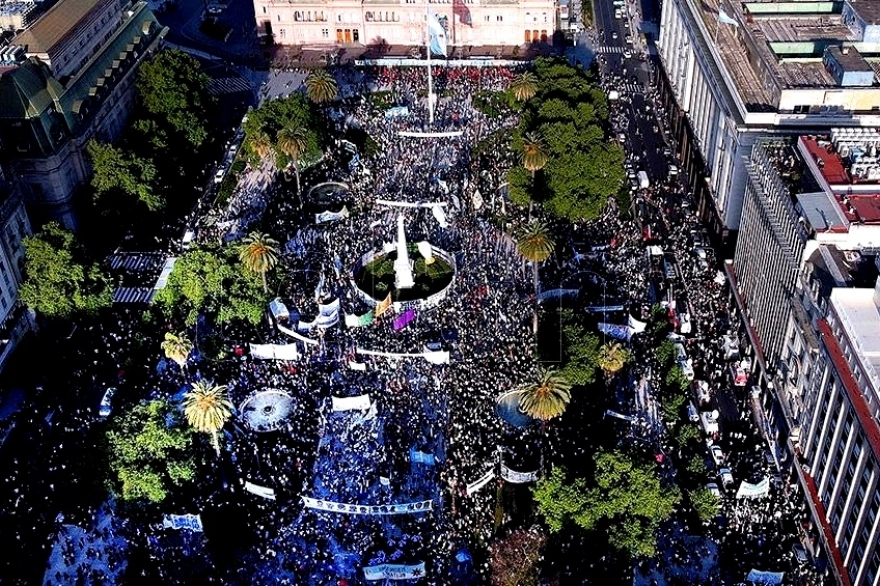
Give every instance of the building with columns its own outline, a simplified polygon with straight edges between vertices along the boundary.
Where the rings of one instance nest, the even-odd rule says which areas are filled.
[[[259,36],[271,39],[275,44],[336,47],[355,46],[424,46],[426,3],[408,0],[254,0],[255,13]],[[557,9],[555,0],[431,0],[430,7],[445,27],[450,45],[478,47],[517,46],[530,43],[550,43],[557,28]]]
[[[683,169],[697,195],[702,218],[713,226],[721,238],[733,237],[739,229],[749,172],[748,163],[750,152],[758,139],[789,134],[827,133],[831,128],[880,126],[880,85],[876,82],[880,61],[875,38],[880,38],[880,3],[854,0],[826,3],[778,2],[731,2],[727,0],[664,0],[657,47],[663,65],[657,77],[665,105],[669,111]]]

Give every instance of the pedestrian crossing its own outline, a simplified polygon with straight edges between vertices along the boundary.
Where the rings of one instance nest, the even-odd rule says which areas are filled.
[[[252,92],[251,86],[242,77],[226,77],[224,78],[215,78],[208,81],[207,87],[209,94],[216,96],[226,94],[231,94],[243,92]]]
[[[165,259],[165,255],[158,253],[118,253],[110,256],[108,260],[111,269],[135,272],[146,272],[159,270]]]
[[[128,304],[146,304],[150,303],[155,293],[155,289],[146,287],[119,287],[113,291],[113,303]]]
[[[596,53],[601,54],[623,54],[625,50],[633,53],[633,49],[628,49],[621,46],[601,46],[596,49]]]

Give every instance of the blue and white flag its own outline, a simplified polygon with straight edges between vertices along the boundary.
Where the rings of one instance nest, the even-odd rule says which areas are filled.
[[[718,21],[724,24],[732,25],[738,27],[739,23],[725,12],[724,8],[720,8],[718,15]]]
[[[432,12],[427,15],[427,22],[429,39],[428,48],[432,54],[437,54],[447,57],[447,40],[446,31],[438,19]]]

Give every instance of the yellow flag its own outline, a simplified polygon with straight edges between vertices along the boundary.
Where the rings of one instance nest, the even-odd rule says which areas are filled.
[[[390,291],[386,298],[376,306],[375,311],[376,318],[380,316],[388,310],[392,305],[392,299]]]

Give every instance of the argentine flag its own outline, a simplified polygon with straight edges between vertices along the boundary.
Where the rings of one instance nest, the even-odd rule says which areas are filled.
[[[718,21],[724,24],[731,25],[738,27],[739,23],[733,18],[729,15],[726,12],[723,8],[719,8]]]
[[[438,54],[447,57],[447,41],[446,32],[442,25],[433,13],[427,14],[427,21],[429,38],[428,49],[433,54]]]

